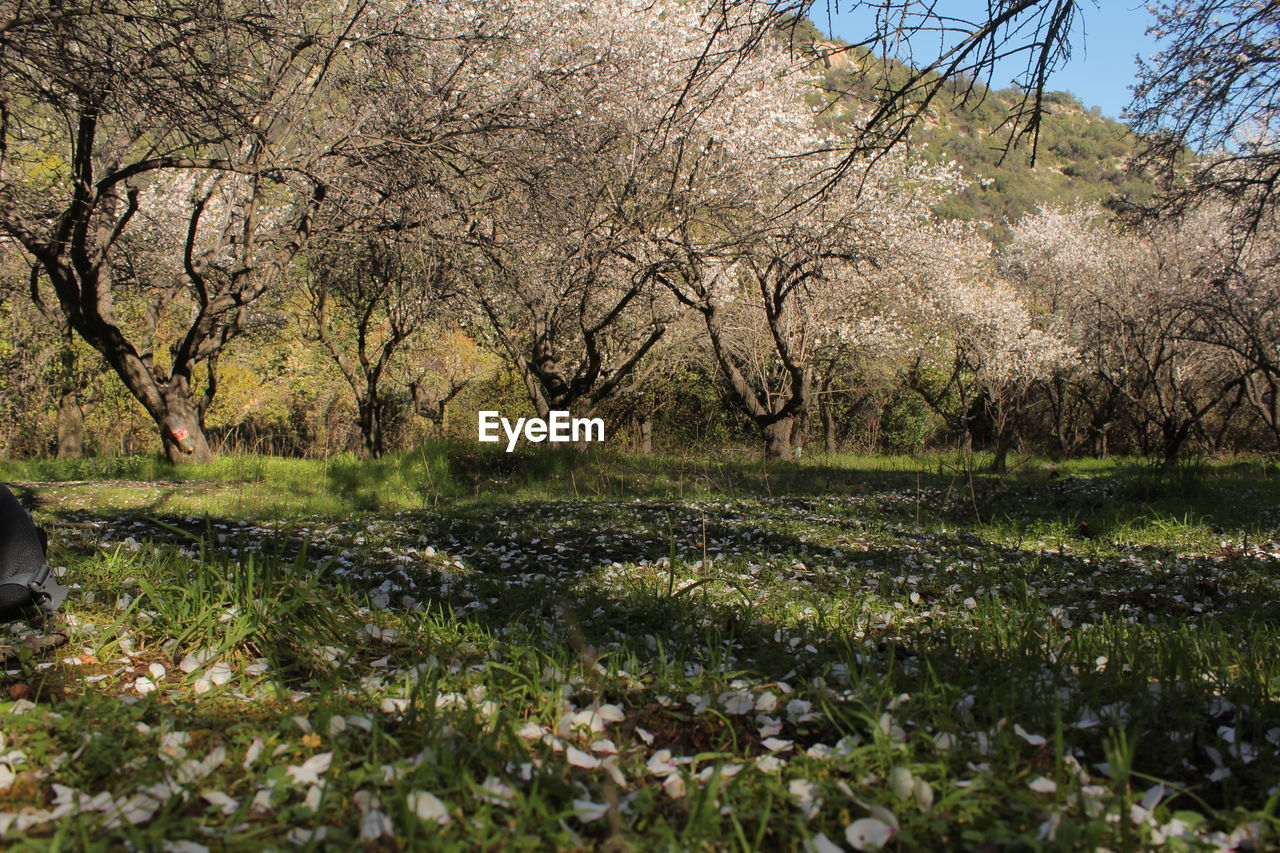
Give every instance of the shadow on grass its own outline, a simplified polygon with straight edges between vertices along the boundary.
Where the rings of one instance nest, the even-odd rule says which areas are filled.
[[[1188,463],[1172,468],[1141,462],[1119,463],[1105,473],[1081,478],[1069,474],[1057,477],[1031,476],[993,484],[980,504],[980,513],[986,520],[1001,519],[1022,527],[1051,523],[1062,525],[1085,539],[1121,542],[1146,528],[1154,537],[1169,540],[1189,536],[1219,536],[1226,534],[1257,543],[1280,536],[1280,469],[1268,463],[1246,462],[1218,465]]]
[[[872,738],[877,717],[902,693],[914,697],[901,715],[911,742],[931,731],[995,733],[1006,719],[1043,733],[1110,705],[1124,713],[1091,730],[1064,729],[1063,740],[1087,764],[1110,760],[1106,741],[1119,729],[1141,738],[1133,770],[1191,785],[1209,806],[1243,801],[1260,808],[1267,785],[1258,766],[1238,767],[1233,781],[1207,786],[1202,746],[1230,725],[1242,740],[1258,742],[1280,719],[1270,691],[1280,675],[1274,655],[1276,606],[1260,600],[1247,576],[1224,578],[1221,562],[1190,560],[1192,571],[1134,572],[1122,565],[1103,578],[1097,562],[1066,552],[1033,553],[989,542],[971,533],[938,531],[937,508],[928,503],[919,527],[911,475],[841,496],[753,494],[749,500],[710,499],[459,501],[447,508],[269,526],[223,517],[68,515],[85,554],[129,536],[158,546],[98,567],[84,582],[105,598],[133,573],[153,584],[122,619],[147,608],[160,614],[143,632],[158,646],[169,636],[182,637],[166,666],[219,632],[243,655],[266,658],[286,689],[322,694],[358,686],[378,657],[408,668],[430,655],[503,684],[509,708],[537,708],[564,679],[545,676],[546,667],[586,674],[585,699],[617,701],[673,749],[763,755],[753,719],[689,710],[686,693],[719,694],[740,674],[759,684],[790,683],[813,695],[818,677],[831,688],[817,718],[787,729],[800,748],[854,734]],[[390,645],[365,635],[363,601],[390,581],[390,596],[412,592],[425,608],[388,615],[405,633]],[[1086,601],[1130,614],[1088,630],[1060,628],[1049,608]],[[119,716],[117,696],[84,691],[66,680],[68,710],[85,719]],[[379,718],[378,723],[410,753],[429,745],[425,730],[452,720]],[[515,754],[496,739],[466,745],[464,770],[480,779]],[[224,709],[184,704],[184,727],[214,729],[225,724]],[[350,668],[338,675],[315,654],[327,645],[350,652]],[[632,583],[606,578],[613,563],[648,566],[649,573]],[[1224,615],[1181,626],[1196,601],[1220,606]],[[915,574],[922,602],[911,608],[899,577]],[[421,558],[427,543],[468,565]],[[608,673],[592,688],[587,647]],[[662,560],[674,556],[680,578],[664,585]],[[219,619],[233,607],[240,616],[262,603],[267,607],[252,620]],[[166,712],[159,704],[144,707],[143,720],[157,726]],[[1209,710],[1223,696],[1235,706],[1226,718]],[[947,773],[969,776],[961,749]],[[434,708],[436,686],[423,687],[423,707]],[[1230,604],[1251,614],[1232,626]],[[972,612],[959,602],[968,594],[980,599]],[[1204,673],[1231,673],[1230,680],[1205,680]],[[716,573],[735,578],[692,585]],[[674,696],[679,707],[663,706],[660,695]],[[942,491],[944,479],[919,488]],[[288,710],[275,724],[289,730]]]
[[[174,467],[154,458],[0,461],[0,479],[22,482],[64,481],[91,490],[94,481],[118,482],[119,500],[135,511],[224,515],[229,505],[256,518],[331,516],[546,500],[679,500],[721,498],[822,497],[894,493],[915,497],[913,511],[927,521],[966,524],[1005,519],[1016,526],[1052,522],[1080,528],[1086,536],[1104,537],[1147,520],[1200,522],[1219,530],[1247,530],[1255,539],[1280,527],[1280,466],[1265,462],[1187,463],[1171,468],[1133,460],[1017,461],[1003,478],[984,472],[981,458],[946,455],[923,457],[817,457],[799,462],[765,462],[744,454],[722,453],[720,458],[626,457],[606,450],[538,447],[508,454],[496,446],[439,440],[373,461],[347,456],[318,460],[228,456],[204,467]],[[38,509],[55,510],[58,489],[28,490]],[[147,489],[164,489],[163,494],[147,496]]]

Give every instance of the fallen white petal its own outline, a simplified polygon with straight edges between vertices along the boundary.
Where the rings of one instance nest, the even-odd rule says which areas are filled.
[[[571,765],[588,769],[594,769],[600,767],[601,760],[582,751],[573,746],[569,746],[566,751],[566,755],[567,759]]]
[[[926,812],[930,810],[934,802],[935,797],[933,789],[925,780],[917,778],[914,784],[913,794],[918,802],[922,811]]]
[[[295,784],[302,785],[309,785],[318,783],[321,776],[329,769],[332,761],[333,752],[326,752],[315,755],[301,765],[288,767],[286,773],[291,777]]]
[[[546,728],[536,723],[529,722],[516,732],[517,736],[529,740],[537,740],[542,738],[547,732]]]
[[[910,798],[914,791],[914,776],[907,767],[893,767],[889,774],[889,786],[893,793],[900,799],[905,800]]]
[[[677,773],[674,773],[666,777],[663,783],[664,792],[673,799],[679,799],[686,796],[686,785],[682,776]]]
[[[600,803],[595,803],[589,800],[575,799],[572,804],[575,815],[578,819],[584,823],[589,823],[598,820],[606,815],[608,811],[608,804]]]
[[[625,714],[621,707],[615,704],[611,704],[605,703],[596,710],[602,720],[609,723],[614,723],[623,722],[626,718]]]
[[[846,841],[856,850],[877,850],[884,846],[893,836],[897,830],[893,827],[875,818],[868,817],[857,820],[845,828]]]
[[[301,846],[325,840],[327,833],[327,827],[323,826],[319,826],[312,829],[308,829],[304,827],[295,827],[289,831],[286,837],[289,842],[297,846]]]
[[[206,791],[201,794],[202,798],[211,805],[220,810],[224,814],[233,814],[239,807],[239,802],[220,791]]]
[[[395,829],[389,817],[379,809],[372,809],[361,818],[360,830],[361,840],[367,843],[373,842],[383,837],[394,837]]]
[[[824,833],[819,833],[810,840],[808,845],[813,853],[843,853],[843,848],[833,842]]]
[[[750,692],[742,690],[723,692],[718,697],[718,701],[724,708],[727,714],[734,715],[743,715],[755,711],[755,700]]]
[[[185,840],[180,841],[164,841],[161,849],[166,853],[209,853],[209,848],[202,844],[193,841]]]
[[[1028,743],[1034,746],[1044,746],[1047,742],[1046,738],[1040,735],[1030,734],[1023,729],[1019,724],[1014,724],[1014,732]]]
[[[242,764],[243,769],[248,769],[256,762],[262,751],[264,745],[261,737],[255,737],[253,741],[247,749]]]
[[[514,805],[514,789],[496,776],[490,776],[482,783],[481,788],[485,793],[480,796],[487,801],[498,805],[509,806]]]
[[[785,762],[773,755],[761,756],[756,761],[756,766],[758,770],[767,773],[777,772],[784,766]]]
[[[451,822],[451,818],[444,803],[431,793],[420,790],[415,790],[407,795],[406,799],[409,810],[415,814],[420,820],[444,825]]]
[[[1028,784],[1029,788],[1037,793],[1050,794],[1056,792],[1057,786],[1055,782],[1043,776],[1039,776]]]

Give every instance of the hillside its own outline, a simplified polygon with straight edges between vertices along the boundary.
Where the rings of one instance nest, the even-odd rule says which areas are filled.
[[[1004,225],[1043,204],[1068,204],[1077,200],[1110,204],[1122,201],[1142,202],[1151,196],[1151,184],[1125,170],[1125,163],[1137,143],[1126,125],[1087,108],[1073,94],[1063,91],[1048,92],[1035,165],[1030,167],[1027,143],[1006,153],[1007,133],[995,130],[1022,98],[1017,89],[987,89],[977,82],[966,103],[960,96],[969,82],[957,81],[942,91],[925,122],[913,133],[912,144],[926,158],[934,161],[954,159],[977,178],[985,179],[939,205],[938,213],[947,217],[993,223],[992,236],[998,241],[1006,231]],[[884,63],[862,50],[831,52],[845,46],[841,42],[826,40],[815,27],[801,25],[788,37],[813,57],[823,100],[830,104],[821,120],[837,131],[848,124],[857,110],[874,99],[873,84],[886,75]],[[904,73],[906,68],[891,63],[887,73],[891,81]]]

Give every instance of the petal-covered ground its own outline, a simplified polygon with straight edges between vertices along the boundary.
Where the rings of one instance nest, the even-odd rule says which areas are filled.
[[[884,849],[1265,849],[1275,844],[1280,782],[1280,554],[1276,475],[1264,468],[1252,476],[1205,473],[1196,484],[1117,471],[993,480],[845,473],[841,488],[778,495],[769,489],[699,497],[469,500],[419,510],[269,521],[240,517],[229,499],[199,515],[111,508],[119,484],[29,484],[23,491],[55,534],[51,557],[76,587],[66,609],[71,641],[57,652],[9,661],[0,708],[0,832],[13,849],[286,849],[296,845],[338,849]]]

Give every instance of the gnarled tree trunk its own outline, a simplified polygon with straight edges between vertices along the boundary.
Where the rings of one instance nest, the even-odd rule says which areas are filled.
[[[204,432],[200,408],[187,380],[182,376],[172,378],[161,388],[163,408],[159,413],[153,411],[152,415],[158,423],[166,457],[173,464],[193,463],[200,464],[211,462],[215,458]]]
[[[795,454],[793,439],[797,420],[792,416],[785,416],[768,423],[762,423],[760,427],[766,443],[766,457],[770,459],[793,459]]]

